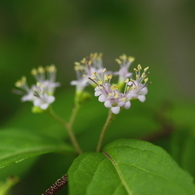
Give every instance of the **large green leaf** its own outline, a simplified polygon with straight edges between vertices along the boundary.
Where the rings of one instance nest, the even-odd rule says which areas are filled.
[[[79,156],[73,163],[68,172],[69,176],[69,185],[70,195],[78,195],[82,194],[89,195],[132,195],[171,195],[175,194],[182,195],[195,195],[195,187],[189,174],[181,169],[163,149],[150,143],[138,140],[120,139],[109,144],[105,147],[103,153],[85,153]]]
[[[38,133],[36,132],[32,132],[15,129],[12,130],[1,130],[0,133],[0,168],[2,168],[10,164],[20,162],[27,158],[51,152],[74,152],[74,149],[69,145],[65,143],[61,140],[56,138],[49,137]]]

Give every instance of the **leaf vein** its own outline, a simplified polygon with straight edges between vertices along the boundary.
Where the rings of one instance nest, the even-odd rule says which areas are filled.
[[[108,153],[104,152],[105,156],[110,160],[114,167],[120,179],[128,194],[129,195],[133,195],[133,193],[129,188],[129,187],[126,182],[124,177],[117,163]]]

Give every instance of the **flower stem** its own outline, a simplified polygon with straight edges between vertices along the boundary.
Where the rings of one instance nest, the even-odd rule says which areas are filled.
[[[71,128],[75,120],[76,116],[77,113],[79,109],[79,105],[77,104],[73,107],[72,111],[71,116],[67,125],[71,126]]]
[[[100,136],[97,147],[96,151],[99,152],[100,152],[102,145],[105,135],[106,131],[108,128],[108,127],[110,124],[112,120],[115,115],[114,115],[111,110],[110,108],[108,115],[108,116],[105,123],[101,133]]]
[[[78,106],[76,106],[73,110],[70,120],[70,122],[68,123],[55,113],[51,107],[50,105],[48,112],[49,110],[49,114],[59,122],[66,128],[71,141],[78,154],[81,154],[82,152],[82,151],[73,132],[72,130],[72,126],[77,112],[78,110]]]

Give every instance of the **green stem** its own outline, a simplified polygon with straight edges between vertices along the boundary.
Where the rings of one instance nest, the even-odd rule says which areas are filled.
[[[114,115],[111,110],[110,108],[107,119],[101,132],[97,147],[96,151],[99,152],[100,152],[102,145],[105,135],[106,131],[108,128],[108,127],[110,124],[114,116]]]
[[[51,105],[49,109],[49,114],[53,117],[59,122],[66,128],[71,141],[78,154],[81,154],[82,152],[82,151],[73,132],[72,129],[72,125],[74,121],[76,114],[76,113],[78,110],[78,108],[75,109],[75,107],[71,116],[70,122],[68,123],[55,113],[51,107]]]
[[[77,103],[72,110],[71,116],[69,120],[68,125],[72,127],[73,124],[75,120],[76,116],[77,113],[79,109],[79,105]]]

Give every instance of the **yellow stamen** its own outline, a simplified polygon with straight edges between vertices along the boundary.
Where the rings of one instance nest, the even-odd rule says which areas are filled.
[[[114,75],[109,75],[108,78],[109,79],[111,80],[113,76]]]
[[[97,52],[93,54],[93,58],[97,58],[98,53]]]
[[[37,75],[37,70],[35,69],[33,69],[32,68],[31,73],[33,76],[36,75]]]
[[[41,65],[39,68],[38,66],[38,72],[42,74],[46,71],[45,70]]]
[[[144,73],[142,73],[141,77],[144,78],[146,77],[146,74]]]
[[[86,58],[83,58],[81,61],[82,64],[85,64],[86,62]]]
[[[79,66],[81,64],[79,62],[75,62],[74,65]]]
[[[103,55],[103,53],[100,53],[98,55],[101,59]]]
[[[132,62],[136,59],[133,57],[129,56],[128,59],[129,62]]]
[[[74,67],[75,71],[77,71],[81,70],[81,67],[80,66],[76,66]]]
[[[109,80],[109,76],[108,75],[104,75],[104,80],[107,81]]]
[[[21,87],[23,84],[20,80],[16,82],[15,85],[17,87]]]
[[[136,72],[138,72],[138,70],[136,68],[132,69]]]
[[[125,102],[126,100],[127,102],[127,98],[123,97],[125,98],[120,99]]]
[[[138,70],[141,70],[142,68],[142,66],[140,64],[137,66]]]
[[[21,79],[22,82],[25,83],[26,83],[26,77],[24,75]]]
[[[130,89],[132,90],[138,88],[136,86],[132,86]]]
[[[149,68],[150,67],[146,67],[144,70],[145,73]]]
[[[115,60],[119,65],[122,64],[121,60],[119,59],[115,59]]]
[[[56,65],[51,65],[49,66],[45,69],[49,72],[56,72],[57,70],[55,66]]]
[[[122,60],[126,60],[127,58],[128,57],[124,54],[118,57]]]
[[[118,90],[118,87],[115,85],[111,87],[111,90]]]
[[[105,73],[106,72],[106,68],[104,68],[102,72]]]
[[[91,59],[89,62],[88,60],[88,65],[91,65],[92,63]]]
[[[117,98],[119,97],[119,94],[117,93],[115,93],[114,97]]]
[[[104,83],[101,81],[96,82],[100,85],[102,85]]]
[[[147,81],[148,83],[148,78],[144,79],[145,84]]]

